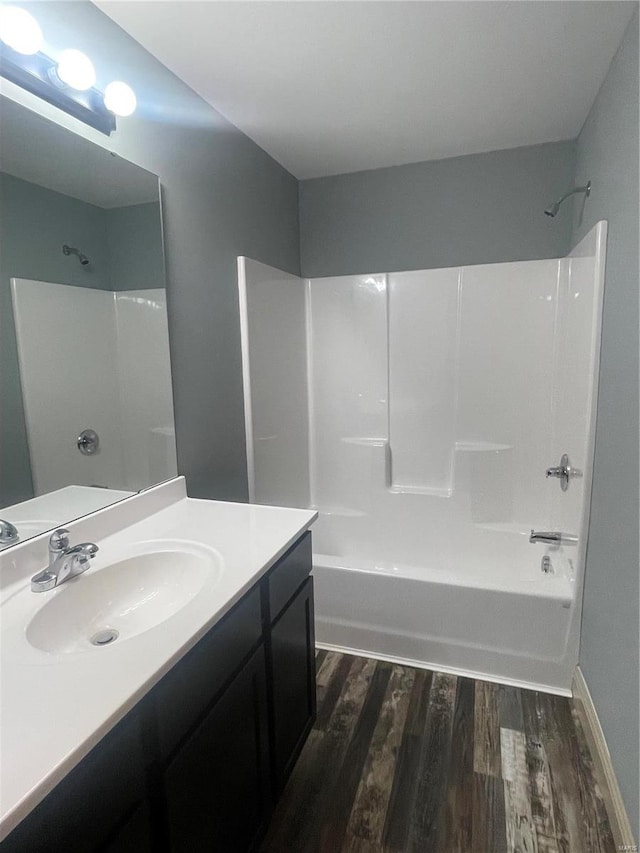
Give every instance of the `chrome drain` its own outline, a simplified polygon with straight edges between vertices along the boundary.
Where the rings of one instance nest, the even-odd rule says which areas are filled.
[[[111,643],[117,639],[120,633],[115,629],[105,629],[100,631],[99,631],[91,637],[90,642],[96,646],[103,646]]]

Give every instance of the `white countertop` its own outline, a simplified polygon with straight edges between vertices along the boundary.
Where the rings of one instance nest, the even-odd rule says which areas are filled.
[[[11,506],[0,508],[0,518],[14,524],[17,528],[21,541],[31,538],[55,527],[96,511],[134,494],[130,491],[117,490],[86,486],[70,485]]]
[[[25,632],[27,624],[52,596],[64,594],[64,584],[56,590],[35,594],[29,588],[31,575],[46,564],[47,535],[0,554],[2,656],[1,660],[0,809],[0,839],[4,838],[186,652],[243,596],[317,517],[313,511],[189,499],[185,497],[182,477],[68,525],[72,544],[85,540],[94,541],[101,547],[88,572],[96,572],[121,559],[141,544],[159,540],[194,542],[217,553],[222,569],[214,584],[165,621],[139,635],[91,651],[51,654],[35,648],[28,642]],[[83,575],[69,583],[83,583]]]

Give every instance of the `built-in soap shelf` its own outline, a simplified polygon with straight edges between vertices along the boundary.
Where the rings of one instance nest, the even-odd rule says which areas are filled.
[[[452,489],[405,485],[399,486],[391,484],[387,488],[388,492],[392,494],[408,494],[432,496],[448,498],[452,496],[455,491]]]
[[[488,452],[496,453],[499,452],[513,450],[513,445],[482,441],[457,441],[455,444],[455,448],[456,452],[469,452],[473,453]]]
[[[454,493],[450,489],[419,485],[398,485],[393,482],[392,471],[391,449],[388,439],[377,437],[350,436],[341,438],[342,443],[371,449],[378,458],[381,469],[373,479],[375,483],[382,484],[387,492],[393,494],[411,494],[441,497],[449,497]],[[373,465],[377,464],[374,457]]]
[[[358,437],[345,437],[341,438],[341,441],[346,444],[361,445],[361,446],[380,447],[387,446],[389,441],[385,438],[367,437],[356,436]]]
[[[393,452],[388,440],[382,437],[346,436],[340,439],[343,444],[369,449],[374,455],[371,461],[374,470],[370,470],[372,482],[382,484],[389,494],[408,494],[447,498],[452,497],[456,489],[456,478],[461,477],[468,481],[472,498],[474,494],[478,497],[478,509],[485,503],[487,492],[497,486],[500,497],[500,512],[504,512],[505,504],[511,501],[512,455],[513,448],[510,444],[475,440],[463,440],[455,442],[452,451],[452,488],[420,484],[396,484],[393,479]],[[479,512],[479,520],[491,520],[493,514],[487,506]],[[354,461],[354,477],[362,465]],[[343,509],[334,514],[345,515]],[[474,454],[465,461],[466,454]],[[490,518],[484,519],[488,509]],[[375,472],[376,463],[381,467]]]

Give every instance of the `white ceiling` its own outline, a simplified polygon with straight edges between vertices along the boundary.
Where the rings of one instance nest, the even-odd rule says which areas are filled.
[[[96,4],[156,57],[299,179],[572,138],[579,132],[637,4],[629,2],[513,2],[402,2],[353,2],[349,0],[301,2],[237,0],[233,2],[125,2],[96,0]]]
[[[0,114],[2,129],[2,143],[0,147],[0,171],[103,208],[121,207],[159,200],[159,186],[157,176],[121,158],[5,97],[0,97]]]

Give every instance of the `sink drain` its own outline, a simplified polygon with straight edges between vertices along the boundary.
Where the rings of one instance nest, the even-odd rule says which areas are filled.
[[[100,631],[99,631],[91,637],[90,641],[93,645],[100,646],[109,644],[117,639],[119,635],[118,631],[114,629],[105,629]]]

